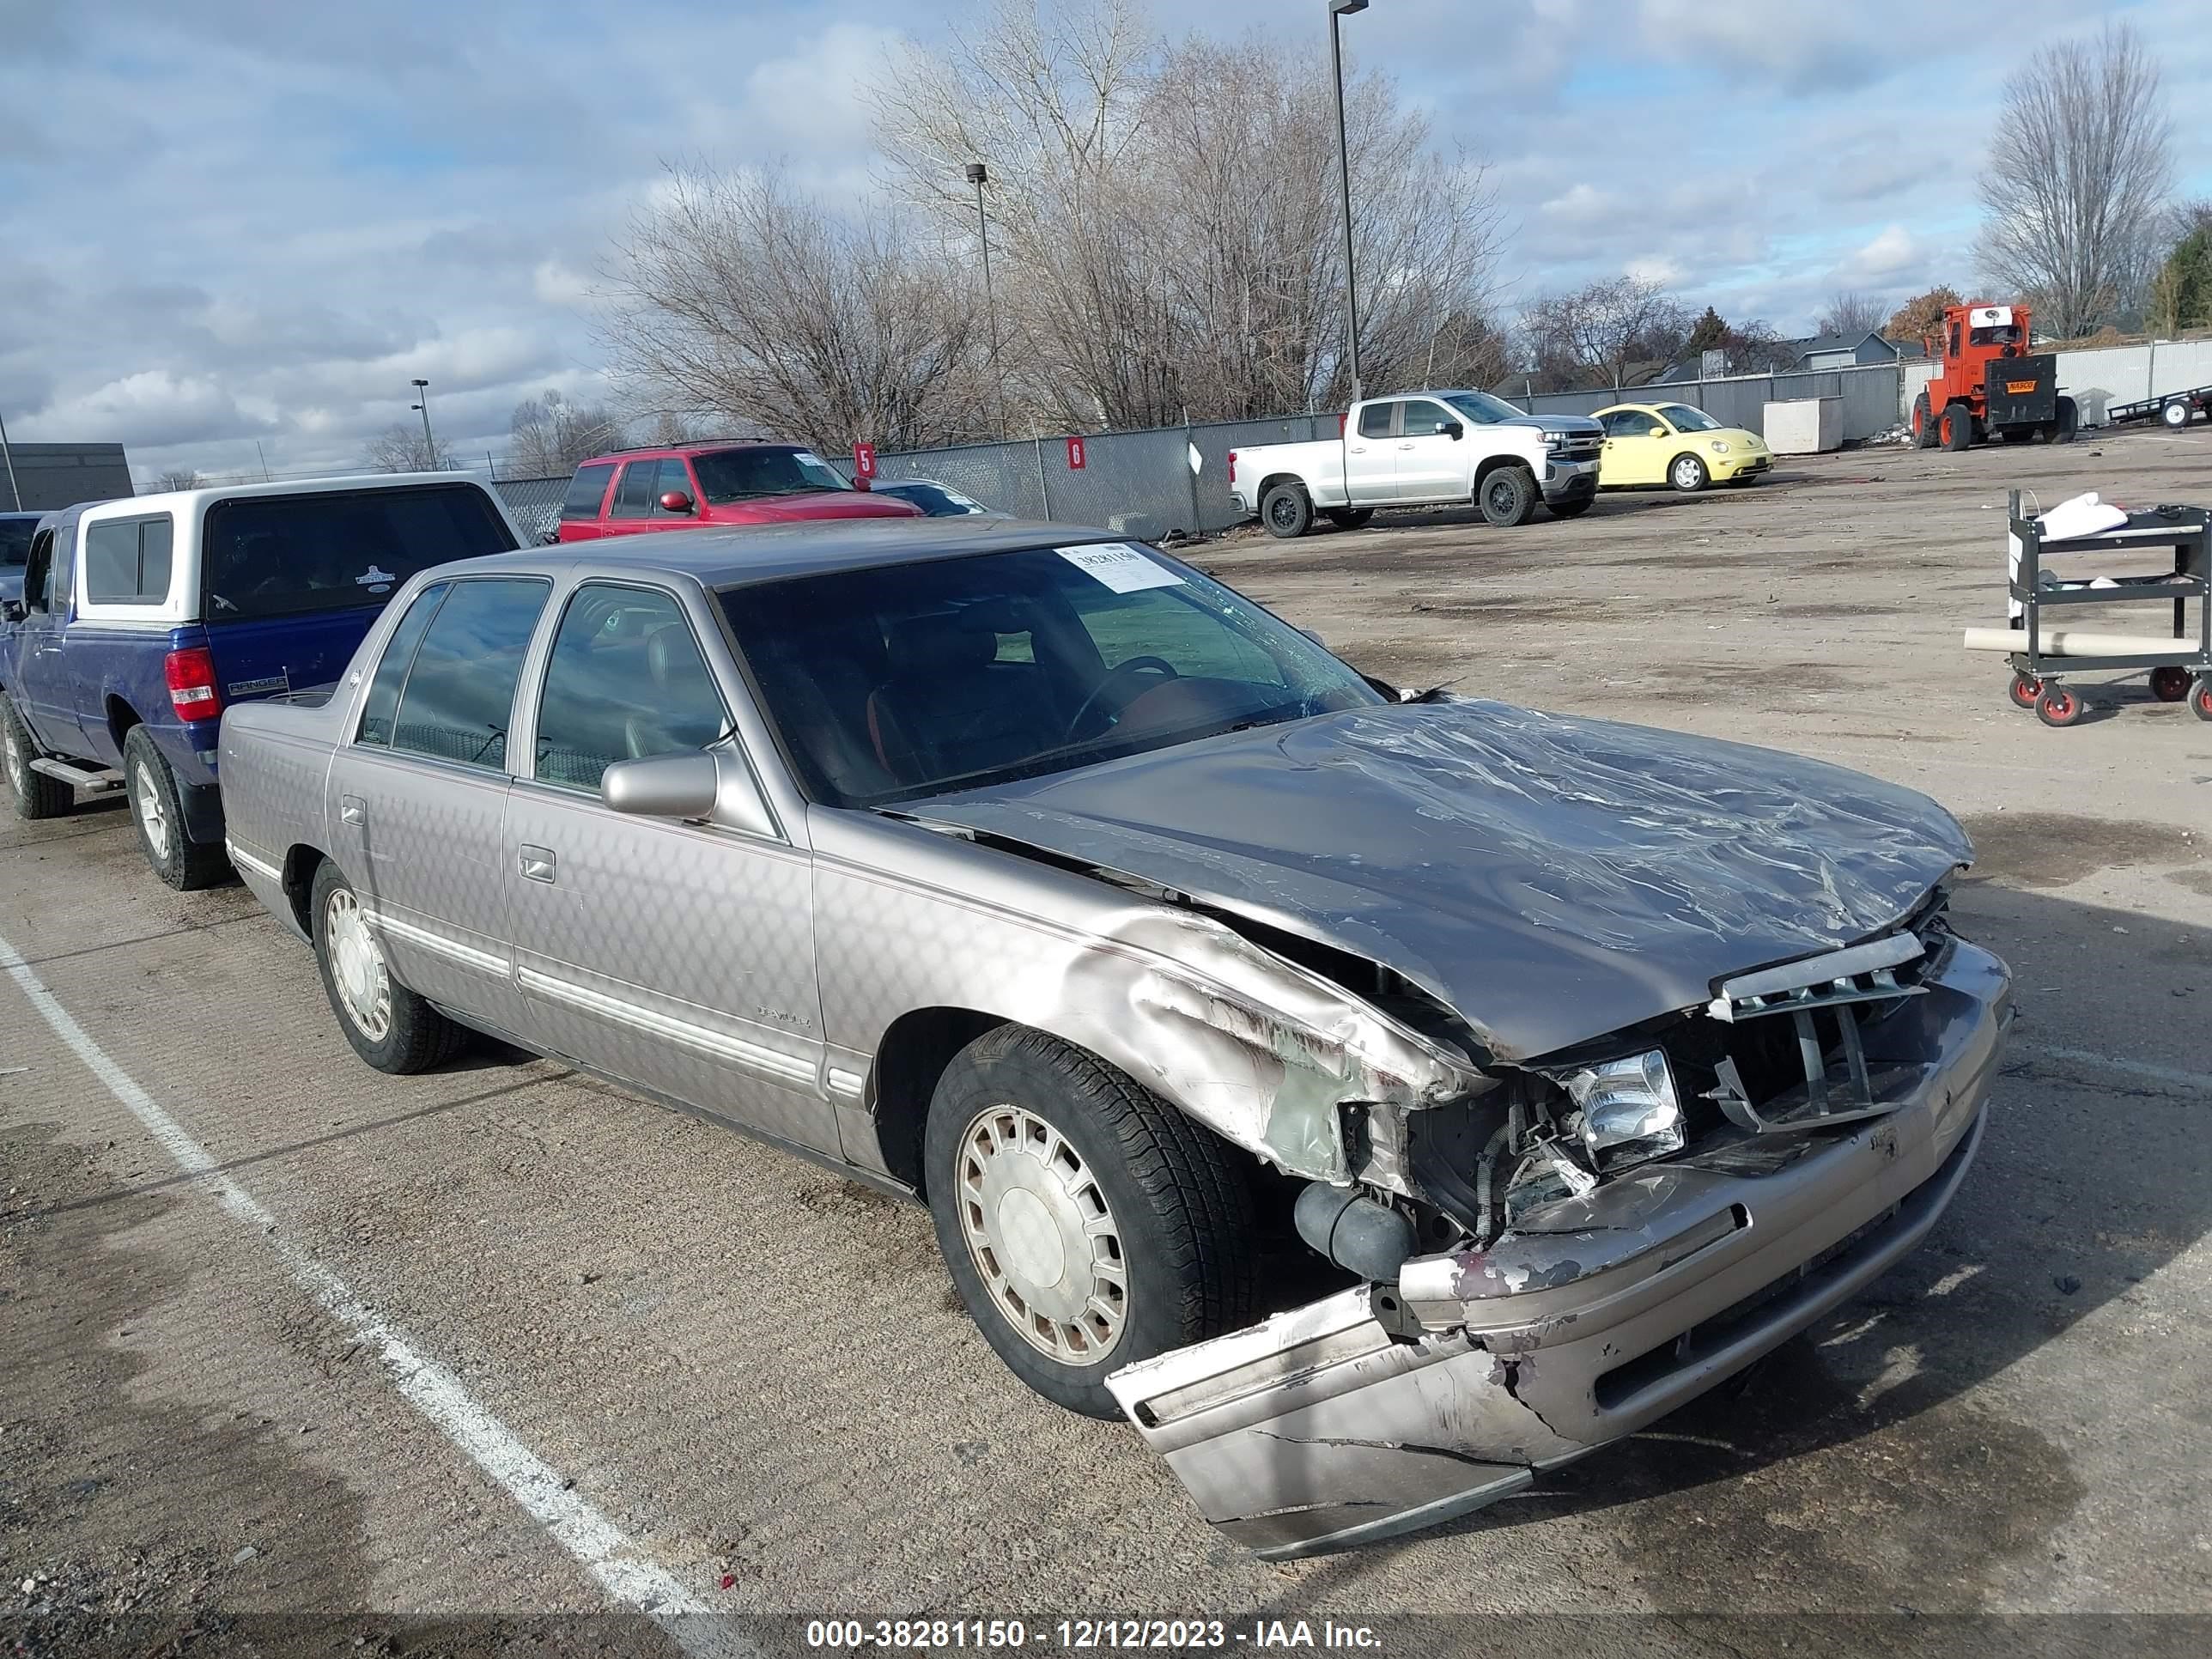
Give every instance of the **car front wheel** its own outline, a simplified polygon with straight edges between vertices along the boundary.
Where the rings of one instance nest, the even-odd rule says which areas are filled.
[[[1526,466],[1516,465],[1500,465],[1486,476],[1478,486],[1478,504],[1486,522],[1497,527],[1514,527],[1527,524],[1534,515],[1541,496],[1532,471]]]
[[[985,1033],[955,1058],[935,1089],[924,1136],[925,1181],[940,1249],[962,1301],[1000,1359],[1036,1393],[1071,1410],[1107,1419],[1121,1415],[1103,1379],[1123,1366],[1227,1332],[1249,1322],[1254,1285],[1250,1194],[1231,1148],[1115,1068],[1046,1034],[1010,1024]]]
[[[1684,493],[1694,493],[1705,489],[1709,480],[1707,471],[1702,461],[1695,455],[1685,454],[1676,458],[1670,465],[1668,474],[1669,483],[1675,490]]]
[[[28,821],[58,817],[70,811],[75,793],[69,783],[32,769],[31,763],[37,752],[29,732],[10,701],[0,696],[0,763],[3,763],[10,799],[19,817]]]

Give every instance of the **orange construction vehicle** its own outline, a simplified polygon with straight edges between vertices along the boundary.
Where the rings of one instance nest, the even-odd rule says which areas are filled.
[[[1940,361],[1940,371],[1915,400],[1911,424],[1917,447],[1963,451],[1978,441],[2073,442],[2079,422],[2075,402],[2057,392],[2057,356],[2029,352],[2029,307],[1980,303],[1945,307],[1942,336],[1924,342],[1929,356]]]

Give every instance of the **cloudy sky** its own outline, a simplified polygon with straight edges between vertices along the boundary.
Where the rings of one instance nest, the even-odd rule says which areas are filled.
[[[167,466],[300,471],[352,464],[373,434],[410,415],[412,376],[428,377],[439,436],[472,455],[501,449],[514,403],[547,387],[587,398],[600,386],[592,290],[614,236],[666,158],[787,161],[826,191],[865,190],[872,162],[862,88],[902,33],[925,39],[977,10],[981,0],[757,0],[337,4],[319,0],[0,0],[0,416],[18,440],[122,440],[141,478]],[[1377,0],[1345,27],[1360,64],[1389,71],[1446,137],[1487,160],[1510,222],[1504,301],[1626,268],[1666,279],[1686,301],[1799,331],[1839,286],[1898,298],[1941,280],[1971,287],[1975,182],[2003,75],[2035,46],[2119,15],[2135,21],[2165,70],[2182,194],[2212,197],[2212,0],[2010,0],[1978,28],[1925,0]],[[1153,0],[1164,27],[1258,32],[1274,51],[1326,54],[1322,0]]]

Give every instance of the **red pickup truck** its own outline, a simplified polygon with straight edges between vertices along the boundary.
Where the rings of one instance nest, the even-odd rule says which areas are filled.
[[[702,526],[755,526],[811,520],[923,516],[911,503],[854,489],[818,455],[801,446],[782,443],[732,443],[725,441],[629,449],[589,459],[578,467],[561,507],[556,540],[563,543]]]

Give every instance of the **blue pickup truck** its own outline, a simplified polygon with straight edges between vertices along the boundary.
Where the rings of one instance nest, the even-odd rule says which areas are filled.
[[[488,487],[458,474],[412,474],[180,491],[79,506],[42,518],[29,542],[20,598],[0,599],[0,755],[7,791],[21,817],[45,818],[70,810],[78,792],[125,792],[148,863],[174,890],[206,885],[228,873],[217,769],[219,716],[227,705],[333,684],[392,593],[420,568],[521,546],[521,536]]]

